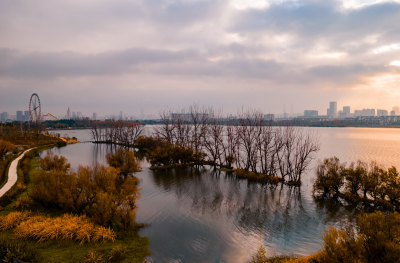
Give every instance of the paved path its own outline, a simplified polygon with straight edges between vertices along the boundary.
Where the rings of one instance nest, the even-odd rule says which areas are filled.
[[[31,150],[32,149],[29,149],[25,151],[18,157],[11,162],[8,172],[8,180],[6,184],[0,189],[0,197],[1,197],[8,191],[12,188],[17,181],[18,177],[17,172],[17,168],[19,160],[21,160],[25,154]]]

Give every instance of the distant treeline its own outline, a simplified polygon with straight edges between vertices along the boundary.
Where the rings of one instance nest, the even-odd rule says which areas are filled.
[[[316,127],[400,127],[400,116],[370,116],[366,117],[359,117],[340,119],[327,119],[326,117],[304,118],[300,117],[284,119],[274,119],[266,118],[266,123],[271,126],[293,126]],[[88,118],[82,119],[70,119],[50,120],[42,121],[40,125],[44,128],[57,129],[84,128],[91,128],[96,121]],[[218,121],[226,125],[239,125],[242,120],[240,114],[239,115],[227,117],[219,117]],[[140,123],[144,125],[159,125],[163,123],[163,118],[158,119],[136,120],[126,120],[124,121]],[[119,120],[111,119],[107,119],[100,122],[114,122]],[[22,123],[15,121],[13,122],[7,124],[9,125],[19,125]],[[190,123],[191,119],[185,119],[185,123]],[[26,121],[23,125],[30,125]]]

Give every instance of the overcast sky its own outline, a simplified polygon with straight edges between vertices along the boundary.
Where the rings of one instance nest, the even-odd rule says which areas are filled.
[[[370,107],[389,109],[400,104],[400,1],[323,0],[317,1],[249,0],[43,0],[0,0],[0,112],[27,108],[30,96],[34,91],[40,95],[43,113],[66,114],[67,108],[89,114],[96,111],[100,115],[123,112],[138,115],[141,111],[156,115],[163,109],[179,110],[194,103],[234,113],[243,108],[254,108],[264,112],[281,113],[287,111],[301,112],[305,109],[317,109],[324,115],[330,100],[338,101],[338,108],[349,104],[353,109]]]

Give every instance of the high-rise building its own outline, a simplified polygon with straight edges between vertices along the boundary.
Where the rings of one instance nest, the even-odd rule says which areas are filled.
[[[95,112],[93,112],[92,120],[93,118],[93,120],[97,120],[97,113]]]
[[[22,111],[16,111],[16,120],[19,121],[24,121],[24,116]]]
[[[0,120],[4,122],[6,122],[8,119],[8,113],[6,112],[2,112],[0,116]]]
[[[350,106],[343,106],[343,110],[339,111],[337,115],[338,115],[339,118],[346,118],[351,116],[350,110]]]
[[[329,108],[327,110],[327,116],[330,117],[337,117],[337,102],[335,101],[331,101],[329,104]]]
[[[69,119],[67,120],[71,119],[71,112],[69,107],[68,106],[67,112],[66,119]]]

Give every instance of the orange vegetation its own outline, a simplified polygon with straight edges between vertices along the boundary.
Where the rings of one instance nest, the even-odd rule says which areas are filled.
[[[46,207],[57,207],[62,209],[67,212],[88,216],[96,223],[105,226],[111,226],[115,229],[128,229],[135,225],[135,200],[139,195],[139,191],[137,187],[138,179],[135,177],[119,175],[119,170],[112,167],[96,166],[98,167],[80,167],[77,173],[69,171],[70,166],[64,157],[52,156],[47,156],[41,160],[41,169],[34,174],[32,182],[34,187],[31,196],[32,200]]]
[[[109,228],[96,225],[89,220],[86,216],[76,216],[69,214],[65,214],[61,217],[52,218],[50,217],[39,215],[33,215],[29,212],[13,212],[1,218],[0,223],[0,229],[1,231],[12,229],[15,237],[26,240],[37,240],[38,242],[50,240],[73,240],[78,241],[81,243],[105,241],[114,241],[116,237],[115,232]]]
[[[325,230],[323,248],[316,253],[307,257],[294,258],[283,256],[272,258],[267,258],[265,247],[260,247],[256,255],[252,258],[251,263],[275,263],[279,262],[292,263],[351,263],[355,262],[360,263],[374,263],[399,262],[400,254],[400,214],[396,212],[392,213],[383,213],[379,211],[372,213],[359,215],[355,225],[349,223],[342,229],[337,229],[331,226],[329,229]]]

